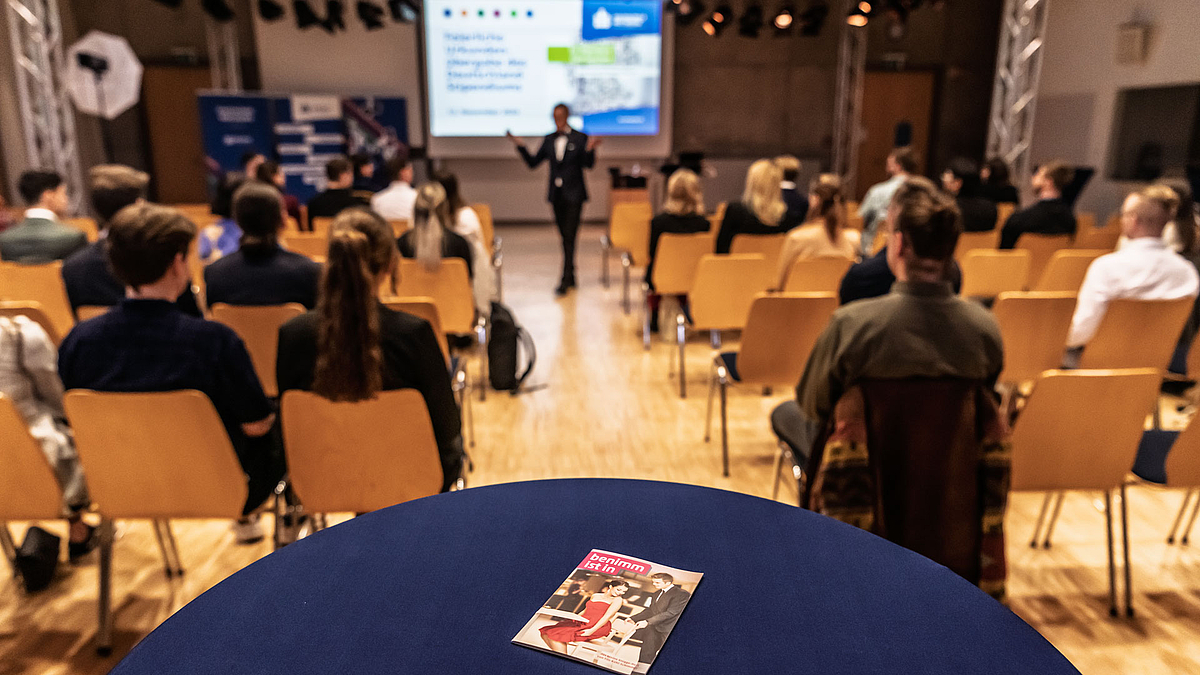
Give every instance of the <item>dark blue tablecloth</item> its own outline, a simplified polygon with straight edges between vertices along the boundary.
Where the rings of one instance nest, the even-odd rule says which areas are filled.
[[[300,541],[245,568],[187,605],[137,645],[112,673],[576,673],[601,672],[589,666],[511,644],[511,639],[592,547],[622,553],[705,575],[650,672],[655,674],[864,673],[1077,673],[1064,656],[1010,611],[941,566],[869,534],[798,508],[727,491],[650,481],[579,479],[505,484],[440,495],[365,515]]]

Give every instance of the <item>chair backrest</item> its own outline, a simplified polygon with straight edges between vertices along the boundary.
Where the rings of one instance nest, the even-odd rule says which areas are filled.
[[[766,265],[765,258],[759,254],[722,255],[706,254],[700,260],[693,285],[688,294],[694,327],[699,330],[726,330],[739,329],[745,326],[754,297],[767,290],[771,282],[772,270]]]
[[[270,397],[277,397],[276,366],[279,330],[282,325],[292,318],[306,312],[305,308],[297,303],[261,306],[239,306],[216,302],[210,309],[212,319],[229,327],[243,340],[264,391]]]
[[[1009,202],[1001,202],[996,204],[997,212],[997,229],[1001,229],[1008,219],[1016,210],[1016,204]]]
[[[1064,291],[1074,293],[1079,291],[1085,275],[1092,261],[1108,252],[1104,250],[1086,249],[1063,249],[1055,252],[1041,275],[1036,281],[1031,290],[1038,291]]]
[[[648,259],[650,224],[653,214],[651,204],[647,202],[625,202],[612,205],[609,233],[610,240],[615,248],[626,251],[630,254],[634,265],[645,265]]]
[[[327,237],[331,228],[334,219],[331,217],[315,217],[310,219],[311,229],[311,233],[323,235]]]
[[[853,229],[862,230],[865,224],[863,219],[859,214],[860,203],[852,200],[848,200],[844,202],[845,223],[848,228]]]
[[[1061,367],[1065,345],[1076,303],[1076,294],[1064,292],[1006,292],[1000,294],[992,308],[993,314],[1000,327],[1004,349],[1004,369],[998,380],[1005,383],[1019,383],[1035,379],[1044,371]]]
[[[291,390],[284,393],[281,402],[283,435],[291,483],[306,510],[317,513],[372,511],[406,501],[438,493],[444,479],[431,421],[423,397],[413,388],[380,392],[375,399],[356,402],[332,402],[310,392]]]
[[[440,316],[433,298],[425,297],[405,297],[385,298],[382,303],[392,310],[404,312],[425,320],[429,322],[435,334],[439,347],[449,364],[450,354],[447,339],[441,324]]]
[[[411,223],[406,219],[389,219],[388,221],[393,233],[394,237],[398,238],[410,229],[411,229]]]
[[[961,295],[965,297],[994,297],[1004,292],[1023,290],[1029,273],[1030,255],[1028,251],[973,250],[966,253],[961,262],[962,282]]]
[[[472,334],[474,325],[475,309],[472,288],[465,261],[458,258],[443,258],[437,270],[429,271],[415,259],[400,259],[396,297],[430,297],[437,306],[443,329],[451,334]]]
[[[488,252],[494,252],[494,239],[495,239],[493,214],[490,205],[485,203],[476,203],[469,206],[475,213],[480,223],[482,233],[483,243]]]
[[[1087,212],[1081,211],[1075,213],[1077,228],[1077,232],[1080,232],[1095,229],[1097,225],[1096,213],[1092,212]]]
[[[1029,270],[1027,279],[1031,282],[1038,280],[1054,253],[1060,250],[1072,248],[1074,236],[1068,234],[1056,235],[1049,235],[1030,233],[1020,235],[1015,245],[1016,249],[1029,251],[1031,256]]]
[[[40,303],[30,302],[0,301],[0,316],[9,317],[24,316],[40,326],[47,334],[55,345],[59,344],[63,336],[57,335],[55,327],[41,307]]]
[[[852,264],[850,260],[842,258],[830,257],[826,258],[802,259],[794,262],[788,273],[787,279],[782,290],[786,292],[800,292],[833,293],[838,292],[842,279]]]
[[[787,234],[781,233],[769,235],[760,235],[740,234],[733,237],[730,250],[731,254],[762,254],[768,266],[773,269],[777,269],[779,259]]]
[[[41,448],[32,436],[25,421],[10,398],[0,393],[0,438],[5,439],[0,445],[0,465],[3,469],[0,473],[0,522],[11,520],[55,519],[62,516],[62,496],[60,488]]]
[[[196,390],[147,393],[113,393],[71,389],[64,397],[65,409],[74,431],[77,450],[85,470],[90,494],[102,513],[111,518],[233,518],[240,516],[248,493],[245,476],[222,422],[208,397]]]
[[[714,231],[687,234],[673,233],[661,234],[658,244],[652,278],[656,291],[662,294],[684,295],[691,289],[699,262],[702,257],[712,252],[714,244]]]
[[[717,225],[723,220],[728,204],[726,201],[722,201],[716,204],[712,217],[714,218]]]
[[[742,382],[767,385],[782,384],[794,385],[800,380],[815,342],[826,326],[831,315],[838,307],[838,297],[832,293],[786,293],[760,294],[754,298],[742,336],[737,365],[738,373]]]
[[[1038,378],[1012,432],[1012,470],[1011,489],[1015,491],[1108,490],[1118,486],[1132,467],[1146,419],[1156,405],[1161,374],[1155,369],[1131,369],[1127,370],[1050,370]]]
[[[326,233],[309,233],[284,233],[281,238],[284,247],[295,252],[315,260],[324,260],[328,252],[329,239]]]
[[[964,256],[968,251],[977,250],[995,250],[999,242],[999,229],[989,230],[991,231],[977,232],[964,232],[960,234],[956,247],[954,255],[955,259],[961,264]]]
[[[25,265],[9,262],[0,262],[0,300],[23,302],[37,302],[54,328],[55,333],[60,339],[65,336],[75,324],[61,274],[62,261],[55,261],[51,263],[32,265]]]
[[[1085,347],[1080,362],[1079,368],[1156,368],[1163,370],[1168,366],[1185,322],[1195,302],[1194,298],[1187,297],[1174,300],[1148,300],[1120,299],[1110,301],[1095,335]]]
[[[1120,225],[1111,224],[1104,227],[1092,227],[1086,228],[1079,226],[1073,247],[1079,249],[1098,249],[1107,252],[1114,250],[1121,234]]]
[[[83,231],[89,242],[95,242],[99,236],[98,226],[95,220],[89,217],[77,217],[75,218],[65,218],[62,222],[67,225]]]
[[[718,232],[723,220],[723,213],[721,214],[711,214],[707,216],[710,226],[710,231],[714,233]]]
[[[100,305],[83,305],[76,308],[76,314],[78,321],[83,321],[100,316],[108,312],[113,307]]]

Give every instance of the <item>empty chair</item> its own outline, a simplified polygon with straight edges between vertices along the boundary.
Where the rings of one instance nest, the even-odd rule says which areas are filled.
[[[431,421],[421,394],[412,388],[380,392],[374,399],[355,402],[332,402],[310,392],[293,390],[285,392],[281,401],[281,419],[291,484],[306,511],[314,513],[368,512],[413,499],[438,494],[443,484],[442,468]]]
[[[314,260],[323,261],[327,255],[329,239],[328,239],[327,231],[323,233],[283,233],[281,239],[283,246],[288,249]]]
[[[84,232],[89,242],[95,242],[99,237],[98,227],[94,219],[87,217],[79,217],[75,218],[67,218],[62,221],[65,225],[71,226]]]
[[[211,308],[211,319],[232,328],[244,342],[265,394],[270,397],[277,397],[276,364],[279,328],[290,319],[305,313],[305,308],[297,303],[262,306],[237,306],[217,302]]]
[[[960,295],[966,297],[989,298],[997,297],[1000,293],[1023,290],[1029,273],[1030,254],[1026,251],[971,250],[964,255],[961,264],[963,281]]]
[[[962,232],[959,237],[954,254],[955,259],[961,264],[964,256],[967,252],[974,250],[996,250],[999,240],[999,229],[980,232]]]
[[[684,297],[692,287],[700,259],[712,252],[715,230],[689,234],[665,233],[660,236],[652,278],[655,292],[661,296],[671,295]],[[648,288],[643,303],[643,341],[645,350],[650,349],[650,311]]]
[[[37,302],[53,327],[52,336],[65,337],[75,323],[61,275],[62,261],[55,261],[50,263],[33,265],[25,265],[9,262],[0,262],[0,301]]]
[[[247,498],[247,481],[222,422],[210,400],[203,393],[192,390],[152,393],[105,393],[83,390],[67,391],[63,402],[74,432],[76,447],[87,476],[89,491],[102,517],[100,528],[99,625],[96,648],[103,653],[111,652],[112,638],[111,589],[114,519],[149,519],[155,521],[155,532],[162,546],[168,572],[183,572],[168,520],[174,518],[240,518]]]
[[[57,335],[55,327],[38,302],[28,302],[0,301],[0,316],[10,317],[25,316],[45,330],[51,341],[56,345],[60,343],[63,336]]]
[[[829,293],[834,293],[838,292],[841,281],[852,264],[851,260],[840,258],[813,258],[815,259],[797,260],[792,266],[782,290],[786,292]]]
[[[773,269],[777,268],[779,259],[787,235],[787,233],[768,235],[758,235],[740,234],[734,236],[731,246],[730,253],[735,254],[762,254],[769,267]]]
[[[1069,234],[1055,235],[1047,235],[1031,233],[1024,233],[1017,239],[1015,250],[1024,250],[1030,252],[1030,264],[1027,278],[1032,282],[1040,278],[1044,269],[1048,264],[1054,253],[1060,250],[1072,248],[1074,236]]]
[[[310,219],[310,229],[312,233],[322,235],[327,237],[331,228],[334,219],[331,217],[315,217]]]
[[[617,250],[622,251],[621,258],[623,273],[623,291],[622,300],[624,313],[631,312],[630,305],[629,290],[631,267],[646,265],[649,255],[650,222],[653,215],[650,202],[625,202],[612,205],[608,234],[602,240],[602,285],[607,288],[609,282],[608,269],[608,259],[610,251]]]
[[[1146,418],[1156,404],[1161,375],[1156,369],[1048,371],[1038,379],[1012,432],[1012,491],[1060,492],[1070,490],[1103,491],[1105,495],[1108,553],[1110,614],[1117,616],[1116,583],[1112,518],[1112,491],[1121,490],[1121,510],[1125,571],[1125,599],[1127,615],[1133,615],[1127,521],[1127,503],[1124,480],[1133,463]],[[1045,502],[1034,532],[1035,543],[1046,511]]]
[[[723,474],[729,476],[727,405],[727,388],[731,382],[762,386],[793,385],[800,380],[812,348],[839,303],[834,293],[781,293],[777,294],[759,294],[753,300],[738,350],[720,353],[714,360],[707,407],[705,441],[709,442],[714,393],[719,389],[720,399],[722,458]]]
[[[1111,251],[1116,248],[1121,232],[1119,224],[1110,224],[1103,227],[1079,227],[1074,242],[1074,247],[1078,249]]]
[[[25,421],[10,398],[0,393],[0,436],[6,440],[0,444],[0,466],[5,467],[0,473],[0,546],[10,565],[14,564],[15,550],[7,522],[11,520],[54,520],[62,518],[62,492],[41,448],[31,434]]]
[[[1038,291],[1062,291],[1074,293],[1078,292],[1091,262],[1108,252],[1104,250],[1088,249],[1066,249],[1055,252],[1041,275],[1032,286],[1031,290]]]
[[[483,244],[489,253],[494,253],[497,249],[493,216],[490,205],[483,203],[474,203],[469,206],[475,213],[479,220],[482,234]]]
[[[997,381],[1003,384],[1015,385],[1036,379],[1044,371],[1058,368],[1062,363],[1065,344],[1076,302],[1076,294],[1061,292],[1004,292],[998,296],[992,310],[1000,328],[1004,349],[1004,369]]]
[[[1110,302],[1095,335],[1085,346],[1078,367],[1087,369],[1104,368],[1156,368],[1163,371],[1168,366],[1184,324],[1195,302],[1194,298],[1187,297],[1174,300],[1149,300],[1119,299]]]

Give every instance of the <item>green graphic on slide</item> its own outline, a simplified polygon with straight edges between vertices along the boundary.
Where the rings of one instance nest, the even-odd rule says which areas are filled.
[[[615,47],[610,44],[581,44],[568,47],[548,47],[548,61],[552,63],[559,63],[581,65],[610,65],[615,63]]]

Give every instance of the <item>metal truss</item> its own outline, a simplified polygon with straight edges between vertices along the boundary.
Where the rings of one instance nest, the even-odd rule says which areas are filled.
[[[1045,32],[1048,19],[1048,0],[1005,0],[1001,24],[987,146],[988,157],[999,156],[1008,163],[1013,183],[1022,188],[1028,184],[1032,169],[1030,153],[1036,100],[1043,58]]]
[[[235,24],[234,22],[218,22],[206,16],[206,28],[212,87],[232,93],[242,93],[242,79],[240,65],[240,54]]]
[[[867,27],[857,27],[841,21],[842,31],[840,39],[835,99],[833,151],[832,156],[832,172],[841,177],[844,194],[854,194],[858,164],[859,148],[861,141],[861,113],[867,46]],[[858,0],[848,0],[842,12],[833,14],[836,17],[845,17]]]

